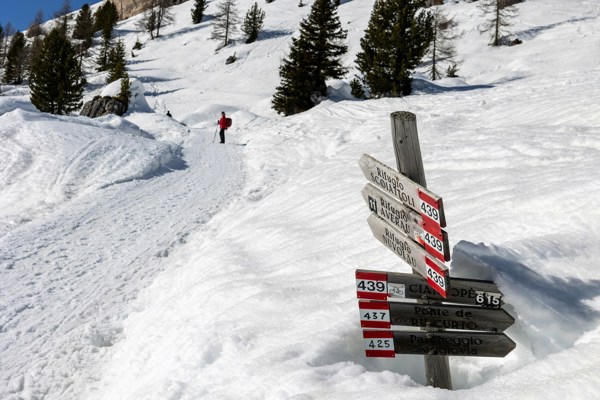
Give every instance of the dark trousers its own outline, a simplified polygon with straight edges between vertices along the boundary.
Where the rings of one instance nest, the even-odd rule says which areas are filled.
[[[223,129],[220,129],[219,133],[220,139],[220,143],[225,143],[225,129],[221,128]]]

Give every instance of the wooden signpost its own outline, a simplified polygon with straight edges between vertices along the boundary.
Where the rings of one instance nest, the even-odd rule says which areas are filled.
[[[361,299],[380,300],[403,300],[407,299],[441,301],[469,305],[475,305],[487,308],[499,308],[503,305],[501,292],[495,284],[491,281],[456,278],[449,278],[449,290],[445,298],[441,297],[437,292],[430,287],[425,279],[414,274],[364,270],[358,269],[356,275],[357,298]]]
[[[474,306],[437,304],[433,305],[416,303],[369,301],[359,301],[359,309],[362,327],[369,328],[390,328],[394,326],[408,326],[422,328],[429,327],[441,329],[479,331],[501,332],[515,323],[514,318],[503,309],[487,309]]]
[[[446,221],[442,198],[427,189],[418,140],[415,115],[407,112],[391,113],[393,140],[398,172],[365,153],[359,160],[359,165],[368,182],[361,193],[371,213],[367,221],[375,238],[413,268],[413,274],[356,269],[356,287],[359,304],[360,323],[363,328],[364,349],[367,357],[394,357],[398,354],[421,354],[425,356],[427,385],[448,389],[452,388],[447,356],[505,357],[517,345],[502,332],[515,322],[514,318],[502,308],[502,294],[494,282],[450,277],[444,262],[450,260],[448,236],[444,229]],[[413,327],[421,330],[395,330],[396,327]]]
[[[504,334],[477,332],[438,332],[432,333],[417,331],[389,331],[363,331],[364,345],[367,356],[374,357],[395,357],[395,354],[405,354],[439,356],[465,356],[488,357],[503,357],[515,349],[516,345],[511,339]]]

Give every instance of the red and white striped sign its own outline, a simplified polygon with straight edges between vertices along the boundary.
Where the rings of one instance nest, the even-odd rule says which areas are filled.
[[[419,199],[419,211],[421,215],[424,218],[426,226],[429,223],[433,224],[431,231],[438,227],[445,226],[445,221],[442,220],[443,216],[443,203],[441,197],[437,196],[435,198],[429,194],[422,188],[417,188],[418,195]]]
[[[446,226],[445,216],[441,197],[413,181],[407,177],[368,155],[364,153],[359,160],[359,165],[365,177],[375,186],[399,200],[404,204],[422,215],[424,219],[437,226],[437,230]],[[433,227],[429,231],[436,231]]]
[[[450,260],[450,254],[447,234],[438,224],[432,223],[430,218],[422,216],[419,212],[415,211],[370,183],[368,183],[361,191],[363,198],[371,211],[413,240],[423,246],[427,252],[435,257],[442,262]]]
[[[382,300],[386,300],[388,296],[387,285],[387,274],[378,272],[362,272],[356,271],[356,281],[357,297],[361,299]]]
[[[390,329],[391,327],[389,306],[389,302],[363,301],[359,301],[359,308],[361,324],[361,327],[366,328],[377,328]]]
[[[447,297],[447,270],[443,270],[434,262],[430,259],[426,257],[426,276],[428,284],[436,290],[439,294],[445,298]]]
[[[377,215],[372,213],[367,220],[373,234],[378,240],[412,267],[415,271],[428,280],[431,287],[444,297],[446,297],[447,287],[448,269],[444,264],[436,260],[414,241],[409,238],[402,232],[394,228]]]
[[[366,357],[378,357],[395,358],[395,353],[393,331],[383,331],[363,330],[363,338],[365,349]]]

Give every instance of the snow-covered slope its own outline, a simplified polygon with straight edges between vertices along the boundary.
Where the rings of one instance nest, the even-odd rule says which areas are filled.
[[[5,399],[413,399],[586,399],[599,397],[600,315],[600,273],[597,268],[600,214],[595,204],[600,180],[600,111],[594,101],[600,94],[600,5],[591,1],[529,0],[519,5],[520,14],[512,29],[525,43],[509,48],[491,48],[476,29],[481,18],[476,3],[449,3],[443,7],[460,22],[461,79],[416,82],[416,94],[405,99],[343,100],[345,82],[330,82],[340,96],[300,115],[281,118],[270,109],[270,98],[278,82],[277,69],[300,18],[310,10],[293,1],[280,0],[260,6],[266,10],[265,32],[257,43],[244,44],[242,39],[215,54],[216,42],[210,41],[211,21],[190,25],[191,0],[173,8],[177,23],[165,28],[161,38],[147,42],[128,66],[131,75],[143,83],[150,110],[141,108],[125,116],[96,120],[40,114],[29,105],[24,88],[4,89],[0,102],[0,223],[0,398]],[[451,276],[494,279],[504,292],[508,309],[518,322],[506,332],[518,345],[506,358],[450,358],[455,392],[425,387],[422,357],[400,356],[393,360],[364,358],[355,291],[354,270],[360,268],[407,272],[411,270],[373,238],[366,223],[368,212],[359,193],[365,183],[356,161],[365,152],[393,166],[389,114],[400,109],[416,113],[428,187],[444,199],[452,252]],[[349,31],[350,67],[372,6],[371,0],[354,0],[340,5],[340,18]],[[226,141],[248,146],[212,144],[218,116],[222,109],[235,119]],[[139,36],[132,18],[117,27],[129,49]],[[91,76],[94,96],[102,90],[103,75]],[[225,66],[225,59],[235,52],[239,61]],[[239,0],[241,14],[254,2]]]

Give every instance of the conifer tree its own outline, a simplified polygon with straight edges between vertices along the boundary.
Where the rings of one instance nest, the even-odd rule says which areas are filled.
[[[440,7],[436,7],[433,12],[432,39],[428,54],[431,60],[431,66],[429,70],[430,79],[436,80],[442,77],[441,71],[443,67],[442,64],[446,65],[446,72],[452,69],[457,70],[456,53],[454,42],[458,35],[455,32],[456,23],[443,12]]]
[[[156,28],[156,19],[157,15],[155,9],[151,8],[145,11],[142,18],[138,22],[137,24],[140,29],[149,33],[151,41],[154,39],[154,31]]]
[[[173,13],[168,9],[171,4],[171,0],[147,0],[146,7],[142,18],[138,22],[138,27],[143,30],[149,32],[151,40],[152,39],[159,37],[161,28],[168,25],[174,21]]]
[[[123,41],[119,40],[116,45],[109,50],[108,58],[108,62],[107,69],[109,73],[107,80],[107,84],[108,83],[115,81],[124,77],[126,73],[125,69],[126,59],[125,45],[124,45]]]
[[[213,31],[210,38],[221,42],[219,49],[228,45],[231,37],[237,30],[237,25],[239,22],[236,0],[222,0],[221,3],[217,4],[217,11],[214,16]]]
[[[70,15],[69,15],[72,10],[70,0],[64,0],[63,4],[60,10],[55,13],[54,15],[58,22],[58,27],[63,35],[67,38],[68,30],[68,24],[70,19]]]
[[[482,0],[479,5],[480,8],[488,18],[487,22],[480,27],[480,33],[488,32],[490,35],[490,40],[489,44],[493,46],[500,46],[502,37],[508,33],[507,29],[511,24],[511,20],[519,14],[514,1],[506,0]]]
[[[4,66],[5,64],[9,46],[9,38],[17,32],[13,28],[9,21],[5,26],[3,30],[3,39],[0,43],[0,66]]]
[[[286,116],[308,110],[320,102],[327,94],[326,79],[333,78],[340,78],[346,73],[346,69],[341,64],[341,58],[347,51],[347,47],[344,43],[346,36],[346,31],[342,29],[335,4],[329,0],[315,0],[311,8],[310,14],[300,24],[300,36],[292,39],[289,57],[284,59],[279,71],[282,83],[277,88],[272,100],[273,109]]]
[[[120,89],[119,93],[116,97],[116,99],[121,101],[125,106],[123,113],[127,112],[129,105],[129,100],[131,96],[131,90],[130,92],[131,84],[130,79],[128,74],[129,73],[125,72],[122,78],[121,76]]]
[[[257,38],[259,33],[263,26],[265,16],[265,12],[259,8],[256,1],[253,6],[249,10],[246,15],[242,26],[242,30],[247,36],[246,43],[250,43],[255,42]]]
[[[43,12],[40,8],[37,12],[35,17],[33,21],[30,25],[27,30],[27,37],[29,38],[33,38],[44,34],[44,32],[42,26],[41,26],[44,21],[43,16]]]
[[[81,40],[82,48],[85,50],[89,49],[92,45],[94,32],[94,24],[93,17],[90,6],[87,3],[82,6],[76,18],[75,26],[73,32],[73,38],[76,39]]]
[[[43,40],[43,36],[36,36],[33,40],[31,44],[28,48],[26,59],[26,70],[28,75],[30,75],[33,64],[35,63],[41,52]]]
[[[104,5],[99,8],[94,15],[94,32],[98,31],[102,31],[102,37],[112,36],[113,30],[118,20],[119,16],[118,11],[115,5],[112,1],[108,0]]]
[[[1,22],[0,25],[0,68],[2,68],[3,64],[3,57],[4,59],[3,51],[4,45],[3,47],[4,39],[4,27],[3,29]]]
[[[94,30],[100,30],[101,32],[102,42],[100,50],[96,60],[97,66],[97,71],[106,71],[109,67],[109,56],[112,46],[112,42],[114,27],[118,19],[118,13],[115,5],[110,0],[97,10],[94,16]]]
[[[204,16],[204,13],[208,5],[206,0],[195,0],[194,5],[194,7],[191,12],[192,14],[192,22],[195,24],[201,23]]]
[[[422,8],[423,0],[376,0],[365,35],[360,42],[362,51],[357,54],[356,62],[357,68],[362,74],[362,79],[374,97],[388,96],[393,97],[411,94],[411,77],[414,70],[427,51],[431,40],[433,19],[430,13]]]
[[[18,30],[17,33],[12,37],[6,57],[6,62],[4,70],[3,81],[4,83],[13,84],[20,84],[23,82],[26,66],[26,40],[24,34]]]
[[[174,22],[174,18],[173,14],[169,8],[171,5],[170,0],[155,0],[157,5],[156,24],[156,33],[155,37],[159,37],[161,28],[170,24]]]
[[[107,37],[109,38],[104,38],[99,52],[96,60],[97,68],[96,68],[98,72],[105,71],[109,69],[109,63],[110,65],[109,57],[112,47],[112,37]]]
[[[83,76],[76,52],[68,39],[59,30],[54,28],[43,41],[41,50],[32,67],[29,85],[31,92],[31,102],[41,111],[59,115],[66,114],[81,107],[82,103],[81,99],[86,82]]]

